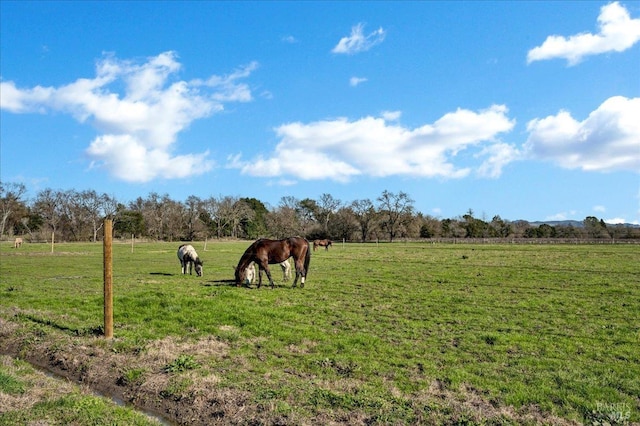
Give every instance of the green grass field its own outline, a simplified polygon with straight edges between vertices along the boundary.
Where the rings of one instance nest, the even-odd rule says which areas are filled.
[[[241,413],[265,423],[456,424],[523,424],[576,422],[623,424],[640,420],[640,245],[486,245],[410,243],[338,244],[328,251],[314,251],[305,289],[291,289],[291,282],[283,283],[279,268],[273,268],[277,288],[241,289],[230,284],[236,263],[249,242],[214,242],[194,244],[204,262],[204,277],[182,276],[175,252],[179,243],[138,243],[114,243],[114,341],[97,338],[103,326],[102,244],[57,244],[53,254],[47,244],[27,244],[17,250],[4,243],[0,253],[0,319],[19,325],[25,347],[38,339],[60,341],[58,351],[81,346],[119,356],[112,380],[141,389],[155,382],[158,397],[195,404],[214,393],[226,421]],[[229,407],[224,396],[242,399],[242,409]],[[168,354],[148,360],[163,346],[171,346]]]

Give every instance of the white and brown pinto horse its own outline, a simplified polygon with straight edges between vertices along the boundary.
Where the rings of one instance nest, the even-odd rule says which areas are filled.
[[[255,283],[256,273],[255,264],[253,261],[247,268],[246,270],[245,283],[250,284]],[[283,281],[288,281],[291,277],[291,266],[289,260],[285,260],[279,264],[282,270],[283,274]]]
[[[180,245],[177,252],[177,255],[180,261],[182,269],[182,274],[187,274],[187,268],[188,266],[190,276],[192,274],[192,270],[195,269],[197,276],[202,276],[203,272],[203,263],[192,245]]]
[[[299,278],[301,282],[301,287],[304,287],[305,281],[309,266],[311,253],[308,241],[301,237],[291,237],[281,240],[259,239],[250,245],[241,257],[235,270],[235,280],[237,287],[246,282],[247,274],[247,270],[254,262],[259,266],[258,279],[258,288],[260,288],[262,281],[262,272],[265,271],[273,289],[274,284],[268,264],[280,264],[293,256],[296,274],[292,287],[296,287]]]

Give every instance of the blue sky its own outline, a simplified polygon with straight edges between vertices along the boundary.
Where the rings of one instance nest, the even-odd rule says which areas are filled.
[[[640,223],[640,2],[555,1],[479,2],[149,2],[34,2],[0,1],[0,177],[3,182],[23,182],[33,198],[41,189],[93,189],[126,203],[153,191],[183,202],[189,195],[255,197],[275,208],[283,196],[318,199],[326,192],[345,203],[367,198],[373,201],[385,190],[408,193],[418,212],[442,218],[455,218],[472,209],[477,217],[534,220],[580,220],[592,215],[610,222]]]

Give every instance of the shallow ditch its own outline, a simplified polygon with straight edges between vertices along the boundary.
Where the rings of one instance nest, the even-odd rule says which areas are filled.
[[[108,394],[88,387],[92,395],[102,398],[108,399],[115,403],[118,406],[130,408],[163,426],[177,426],[179,424],[157,412],[136,406],[127,402],[118,396]],[[70,379],[46,367],[29,362],[30,366],[46,375],[48,377],[57,381],[69,381]],[[71,381],[71,382],[80,386],[81,382],[77,382]]]

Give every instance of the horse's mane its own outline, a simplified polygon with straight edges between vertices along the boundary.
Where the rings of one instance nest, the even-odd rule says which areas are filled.
[[[237,266],[237,270],[242,270],[246,269],[253,260],[253,258],[255,251],[255,247],[256,243],[261,240],[258,240],[249,246],[241,257]]]

